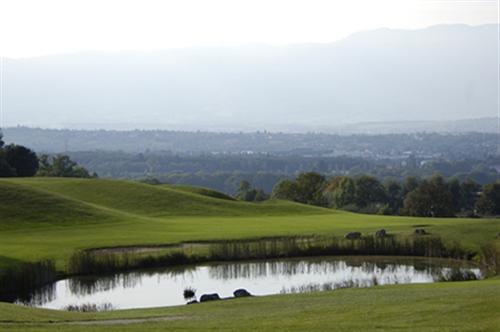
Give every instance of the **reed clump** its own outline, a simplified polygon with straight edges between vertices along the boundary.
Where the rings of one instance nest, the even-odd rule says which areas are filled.
[[[28,293],[35,288],[45,285],[55,280],[57,276],[54,260],[43,260],[36,262],[26,262],[17,264],[0,272],[0,294],[3,298],[7,298],[9,295],[16,294],[24,294]]]
[[[305,239],[295,238],[273,239],[255,242],[226,241],[211,244],[209,257],[214,260],[231,260],[254,259],[283,258],[302,256],[341,255],[382,255],[405,256],[440,257],[459,259],[469,259],[474,254],[464,250],[457,244],[447,245],[438,237],[410,237],[400,238],[392,236],[383,237],[368,236],[353,240],[332,237],[328,238]]]
[[[207,249],[204,254],[188,254],[182,251],[171,252],[166,254],[146,255],[135,255],[131,253],[101,253],[90,251],[80,251],[74,254],[69,260],[68,271],[73,274],[103,274],[135,269],[140,269],[162,267],[168,267],[212,261],[230,261],[317,256],[336,255],[379,255],[412,256],[465,259],[469,259],[476,254],[464,250],[457,244],[446,244],[438,237],[402,237],[388,236],[384,237],[366,236],[353,240],[336,237],[290,237],[232,241],[222,241],[206,243]]]
[[[175,266],[199,262],[200,260],[197,256],[189,255],[182,252],[176,252],[160,255],[154,255],[140,256],[129,253],[107,253],[103,254],[90,251],[78,251],[70,257],[68,264],[68,272],[72,274],[86,275],[87,274],[106,274],[128,270],[161,267]]]
[[[85,304],[80,304],[68,305],[62,310],[64,310],[72,312],[97,312],[110,311],[115,309],[115,307],[110,303],[94,304],[96,303],[83,303]]]

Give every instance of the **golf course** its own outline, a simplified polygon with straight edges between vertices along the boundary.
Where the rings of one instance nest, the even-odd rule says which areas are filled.
[[[204,188],[168,185],[153,185],[129,181],[98,179],[34,178],[0,179],[0,271],[14,268],[18,265],[45,260],[52,260],[60,276],[69,274],[68,265],[73,253],[92,249],[143,246],[163,246],[187,243],[207,243],[219,241],[296,237],[342,237],[350,231],[370,235],[383,228],[391,236],[414,237],[415,228],[423,228],[430,234],[469,253],[471,263],[481,265],[483,247],[500,249],[500,220],[493,218],[425,218],[359,214],[278,200],[270,200],[258,203],[238,201],[224,194]],[[336,331],[394,331],[399,330],[430,331],[500,331],[500,278],[490,271],[483,280],[383,286],[294,294],[263,296],[174,307],[118,310],[99,312],[73,312],[50,310],[0,302],[0,330],[11,331],[133,331],[175,331],[200,330],[235,331]]]

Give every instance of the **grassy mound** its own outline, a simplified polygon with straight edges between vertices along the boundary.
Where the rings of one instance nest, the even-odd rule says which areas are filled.
[[[105,221],[111,219],[111,215],[97,208],[76,200],[71,199],[58,195],[45,192],[25,185],[3,181],[0,181],[0,224],[2,227],[13,228],[26,224],[32,227],[38,224],[56,224],[99,222]]]
[[[452,242],[456,241],[463,248],[478,251],[481,245],[492,242],[498,243],[498,220],[493,219],[437,218],[422,218],[364,215],[319,208],[283,201],[269,201],[261,203],[249,203],[205,196],[199,193],[168,186],[155,186],[133,182],[95,179],[27,178],[23,179],[0,179],[0,265],[9,265],[11,260],[32,261],[49,258],[56,260],[57,268],[64,271],[69,258],[76,250],[89,248],[176,243],[187,241],[202,241],[287,236],[332,235],[341,236],[353,230],[372,235],[377,229],[384,228],[391,234],[412,235],[416,225],[424,225],[431,234]]]
[[[194,186],[180,185],[163,185],[165,186],[172,189],[197,194],[214,198],[230,200],[234,201],[236,199],[224,193],[214,190],[206,188]]]
[[[264,215],[307,214],[327,213],[327,210],[283,201],[271,201],[261,204],[251,203],[229,200],[225,197],[214,197],[216,192],[197,188],[180,190],[169,186],[153,186],[136,182],[96,179],[33,178],[9,180],[10,185],[22,185],[22,188],[30,188],[41,190],[73,200],[105,208],[147,217],[181,216],[241,216]]]

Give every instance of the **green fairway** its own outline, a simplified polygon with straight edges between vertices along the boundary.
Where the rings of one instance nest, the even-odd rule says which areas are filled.
[[[77,249],[122,245],[172,243],[185,241],[248,238],[284,235],[332,234],[341,236],[350,231],[373,232],[381,227],[392,233],[411,234],[416,226],[423,225],[432,233],[449,240],[458,241],[465,247],[477,250],[482,243],[496,241],[500,223],[493,219],[440,219],[363,215],[325,209],[282,201],[270,201],[262,203],[248,203],[213,197],[198,193],[200,189],[188,190],[174,186],[158,186],[122,181],[87,179],[28,178],[0,180],[0,231],[0,265],[12,260],[24,260],[31,261],[43,258],[55,258],[60,269],[64,269],[65,260]]]
[[[500,221],[496,219],[469,219],[455,218],[443,219],[364,215],[314,207],[283,201],[269,201],[261,203],[249,203],[232,200],[225,195],[207,189],[164,185],[159,186],[123,181],[93,179],[25,178],[27,179],[0,179],[0,268],[26,261],[33,261],[45,258],[55,259],[59,270],[65,272],[67,259],[78,249],[128,245],[177,243],[184,241],[251,238],[292,235],[342,235],[351,231],[370,233],[382,228],[393,234],[412,234],[416,227],[422,227],[447,241],[455,241],[465,248],[478,251],[482,244],[490,243],[499,244]],[[208,329],[222,328],[243,330],[250,329],[273,330],[280,325],[285,330],[332,329],[336,327],[348,330],[380,329],[389,330],[413,328],[417,330],[493,330],[499,319],[491,313],[500,306],[500,295],[492,297],[500,288],[499,279],[478,282],[409,286],[379,287],[375,289],[337,291],[330,293],[278,296],[179,308],[123,311],[89,315],[30,309],[4,304],[0,304],[0,320],[46,320],[105,318],[169,315],[183,315],[181,320],[142,322],[141,326],[150,330],[170,328],[200,328],[206,325]],[[89,329],[86,325],[22,326],[25,330],[62,329]],[[134,325],[96,326],[95,329],[134,330]],[[480,323],[478,329],[473,329],[474,320]],[[2,328],[10,329],[11,325],[3,323]],[[470,315],[471,319],[466,319],[461,313]]]

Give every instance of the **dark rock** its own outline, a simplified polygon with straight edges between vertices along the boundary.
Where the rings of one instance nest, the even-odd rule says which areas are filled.
[[[252,296],[247,290],[243,289],[238,289],[233,292],[234,297],[238,298],[241,297],[245,297]]]
[[[214,294],[203,294],[200,298],[200,302],[204,302],[211,301],[220,300],[220,298],[218,294],[216,293],[212,293]]]
[[[428,234],[425,229],[421,228],[417,228],[419,229],[415,229],[415,234],[418,235],[424,235]]]
[[[196,300],[192,300],[186,303],[189,304],[187,305],[198,303],[198,301]]]
[[[384,229],[379,229],[381,230],[377,230],[375,234],[375,236],[381,238],[381,237],[385,237],[387,234],[386,230]]]
[[[347,233],[345,236],[346,239],[360,239],[361,237],[361,233],[359,232],[349,232],[351,233]]]

